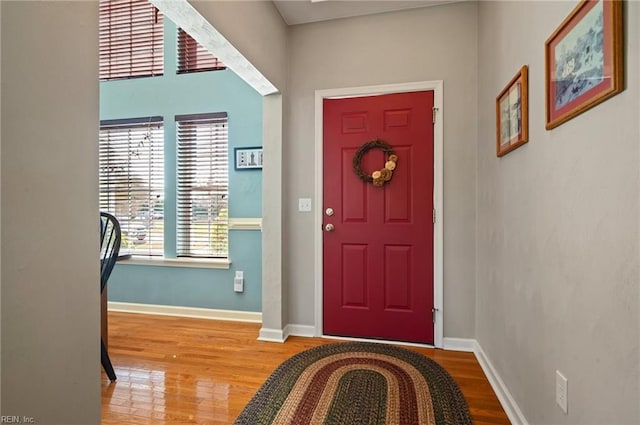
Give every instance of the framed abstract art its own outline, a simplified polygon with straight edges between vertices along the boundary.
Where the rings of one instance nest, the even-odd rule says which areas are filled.
[[[249,147],[245,148],[234,148],[235,164],[235,169],[238,170],[261,169],[263,166],[263,151],[262,147]]]

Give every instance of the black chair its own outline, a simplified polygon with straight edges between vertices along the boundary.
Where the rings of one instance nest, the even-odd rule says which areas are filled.
[[[117,260],[119,253],[121,241],[121,230],[118,220],[112,215],[105,212],[100,212],[100,218],[101,240],[100,257],[101,277],[100,290],[101,296],[105,288],[110,275]],[[111,362],[103,339],[101,337],[101,363],[107,375],[111,381],[116,381],[116,376]]]

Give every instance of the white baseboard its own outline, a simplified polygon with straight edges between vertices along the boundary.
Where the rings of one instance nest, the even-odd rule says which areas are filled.
[[[284,343],[286,339],[286,337],[283,331],[284,330],[265,328],[264,327],[260,329],[258,340],[263,341],[271,342]]]
[[[229,230],[262,230],[262,218],[231,218],[231,216],[228,220],[228,226]]]
[[[517,425],[528,425],[528,421],[517,404],[515,400],[495,369],[479,343],[474,339],[475,347],[474,353],[490,383],[511,423]]]
[[[316,337],[315,330],[315,326],[290,324],[285,327],[284,331],[285,339],[289,336],[312,337]]]
[[[488,358],[477,340],[473,339],[455,338],[448,338],[444,337],[444,350],[471,352],[474,353],[481,367],[507,415],[512,424],[521,425],[528,425],[528,422],[514,399]]]
[[[456,351],[470,352],[474,352],[477,345],[476,339],[455,338],[451,338],[445,337],[443,340],[443,347],[445,350]]]
[[[257,323],[262,323],[262,313],[256,312],[211,309],[203,308],[160,305],[159,305],[108,301],[108,310],[115,312],[138,313],[183,317],[209,319],[235,321]]]

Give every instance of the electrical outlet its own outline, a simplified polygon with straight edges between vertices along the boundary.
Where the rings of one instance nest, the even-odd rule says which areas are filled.
[[[566,415],[568,412],[568,380],[560,371],[556,370],[556,402],[560,407]]]
[[[235,272],[234,283],[234,291],[237,292],[243,292],[243,283],[244,285],[243,271],[237,271]]]

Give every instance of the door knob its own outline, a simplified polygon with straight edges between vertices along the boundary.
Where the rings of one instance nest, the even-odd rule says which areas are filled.
[[[335,228],[333,224],[330,223],[325,226],[325,230],[328,232],[332,232]]]

